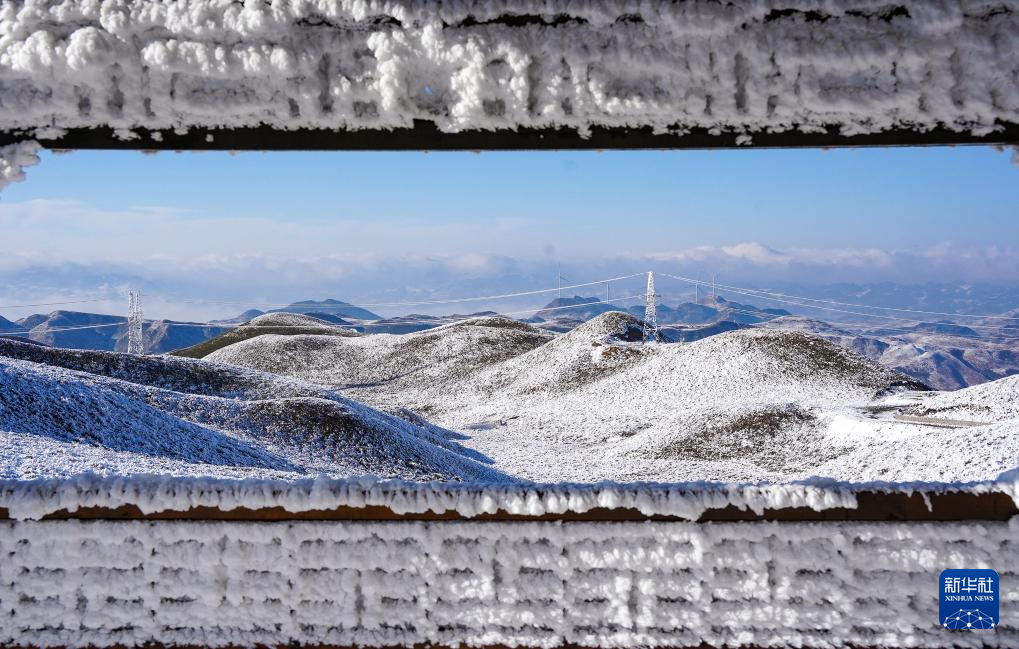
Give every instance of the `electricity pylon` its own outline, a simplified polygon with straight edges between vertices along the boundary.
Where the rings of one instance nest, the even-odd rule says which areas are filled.
[[[643,342],[656,342],[658,337],[658,329],[656,313],[655,296],[654,276],[653,272],[648,272],[648,277],[646,301],[643,330]]]
[[[141,291],[129,291],[129,298],[128,331],[128,339],[127,352],[131,354],[144,354],[145,350],[143,326],[144,318],[141,300]]]

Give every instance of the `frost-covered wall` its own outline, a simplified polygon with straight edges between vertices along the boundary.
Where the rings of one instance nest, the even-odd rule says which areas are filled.
[[[391,646],[430,642],[439,644],[614,647],[728,645],[782,646],[1011,647],[1019,646],[1019,592],[1011,586],[1019,575],[1015,524],[886,524],[494,523],[292,523],[96,522],[0,522],[0,643],[18,646],[136,645],[148,641],[193,645],[275,646],[290,643]],[[1001,625],[992,632],[948,631],[938,625],[938,574],[949,567],[994,568],[1001,577]]]
[[[848,135],[900,128],[921,131],[936,127],[984,135],[1001,122],[1019,123],[1019,2],[971,0],[751,0],[739,3],[630,1],[606,2],[513,0],[421,2],[409,0],[306,0],[298,2],[191,0],[187,2],[7,1],[0,8],[0,131],[26,129],[51,139],[67,128],[109,126],[131,139],[133,128],[246,127],[360,129],[407,127],[416,119],[431,120],[442,130],[575,127],[583,133],[592,126],[719,129],[743,134],[836,126]]]

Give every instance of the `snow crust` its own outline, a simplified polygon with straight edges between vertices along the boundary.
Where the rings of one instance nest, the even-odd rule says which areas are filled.
[[[1013,647],[1019,644],[1019,593],[1001,587],[1001,624],[991,633],[952,632],[939,626],[936,581],[946,565],[996,569],[1004,585],[1018,578],[1015,523],[913,524],[896,523],[752,524],[357,523],[63,522],[0,522],[0,611],[0,643],[10,646],[140,646],[148,641],[189,646],[282,646],[297,642],[310,646],[582,646],[593,647],[704,646],[818,647],[871,646],[918,647]]]
[[[409,127],[419,118],[444,130],[570,127],[585,132],[593,126],[734,131],[747,143],[755,132],[839,128],[845,134],[870,133],[897,127],[922,130],[938,127],[981,134],[994,131],[998,121],[1019,122],[1019,2],[954,2],[862,0],[838,3],[821,0],[753,0],[738,3],[625,1],[612,3],[520,0],[417,2],[409,0],[311,0],[289,3],[194,1],[186,3],[28,0],[4,3],[0,15],[0,130],[110,126],[129,139],[134,128],[185,130],[194,127],[247,127],[356,129]]]

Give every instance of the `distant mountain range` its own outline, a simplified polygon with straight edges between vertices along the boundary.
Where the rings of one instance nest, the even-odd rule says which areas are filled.
[[[720,296],[700,301],[657,305],[657,315],[662,339],[669,342],[690,342],[751,326],[802,330],[819,335],[834,343],[939,389],[959,389],[1019,373],[1019,323],[1000,319],[972,319],[963,324],[946,321],[921,322],[875,319],[850,325],[826,322],[824,318],[790,314],[787,310],[731,301]],[[414,314],[386,318],[340,300],[302,301],[267,313],[253,309],[232,318],[208,324],[162,320],[145,323],[147,351],[155,354],[176,351],[199,357],[239,339],[271,333],[276,335],[329,333],[336,326],[338,335],[354,332],[373,334],[406,334],[434,328],[471,317],[495,316],[491,311],[462,315],[441,316]],[[127,351],[127,322],[123,316],[57,310],[49,314],[31,315],[15,322],[0,317],[0,336],[16,337],[52,347],[116,351]],[[624,311],[642,320],[644,305],[614,305],[597,297],[575,295],[551,300],[526,321],[547,332],[563,334],[607,312]],[[237,327],[273,315],[282,316],[305,315],[318,324],[301,327],[267,320],[256,327]],[[1001,315],[1019,318],[1019,308]]]
[[[127,319],[123,316],[59,310],[48,314],[34,314],[16,321],[0,317],[0,337],[9,331],[8,337],[18,337],[56,348],[110,351],[127,351]],[[144,326],[147,352],[154,355],[192,347],[216,337],[232,329],[236,325],[251,321],[266,313],[255,308],[232,318],[205,323],[182,322],[167,320],[147,321]],[[363,327],[352,323],[343,317],[375,321],[382,319],[377,314],[335,299],[301,301],[269,313],[292,313],[309,315],[325,322],[362,331]],[[375,328],[381,331],[385,329],[383,325]]]
[[[566,319],[585,321],[607,312],[622,310],[622,307],[607,303],[596,297],[585,297],[576,295],[572,297],[561,297],[553,300],[536,312],[529,322],[536,323]]]
[[[126,317],[60,310],[46,315],[32,315],[12,323],[8,320],[0,321],[0,336],[6,331],[17,332],[17,336],[52,347],[112,351],[127,351],[127,321]],[[212,326],[195,323],[159,320],[146,322],[143,328],[146,341],[146,348],[149,353],[162,353],[193,345],[218,335],[228,330],[228,326]]]
[[[784,284],[774,288],[783,293],[871,306],[904,309],[915,309],[950,313],[971,314],[989,313],[1001,314],[1014,309],[1019,302],[1019,285],[965,284],[932,283],[920,284],[907,284],[883,282],[870,284],[837,283],[820,285],[802,284]]]
[[[847,349],[921,381],[934,388],[942,390],[953,390],[1019,374],[1019,350],[1015,339],[990,333],[982,335],[970,328],[949,323],[929,323],[897,329],[877,328],[851,332],[821,321],[799,316],[790,316],[777,319],[763,325],[770,328],[799,330],[818,335]]]

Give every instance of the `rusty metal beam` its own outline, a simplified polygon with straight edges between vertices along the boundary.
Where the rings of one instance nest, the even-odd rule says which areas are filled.
[[[1009,495],[1002,493],[979,493],[959,491],[938,493],[862,492],[856,494],[858,507],[817,510],[806,507],[770,509],[759,514],[732,506],[705,511],[696,522],[842,522],[847,521],[872,522],[1005,521],[1019,514],[1019,509]],[[502,511],[468,518],[454,512],[397,513],[386,507],[374,506],[359,508],[343,506],[334,509],[289,512],[281,507],[254,509],[241,508],[226,510],[210,507],[197,507],[184,511],[164,511],[145,514],[134,504],[114,508],[94,507],[81,508],[73,512],[62,510],[44,516],[42,520],[159,520],[166,521],[181,520],[267,522],[301,521],[434,521],[520,522],[533,521],[585,522],[640,522],[647,521],[670,522],[687,520],[676,516],[646,515],[635,509],[618,509],[598,508],[587,511],[533,516],[510,514]],[[0,520],[9,518],[9,511],[0,507]]]

